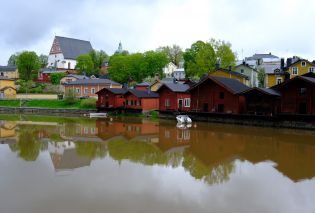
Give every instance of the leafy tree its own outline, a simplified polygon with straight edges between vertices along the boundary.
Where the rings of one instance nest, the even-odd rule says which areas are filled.
[[[68,89],[70,90],[66,90],[64,99],[65,103],[69,104],[70,105],[75,104],[77,102],[77,98],[74,90],[72,89]]]
[[[75,68],[78,70],[79,70],[80,74],[84,74],[84,73],[88,76],[95,74],[94,70],[94,66],[93,61],[90,55],[89,54],[85,54],[77,57],[77,63]]]
[[[156,50],[159,52],[163,52],[167,55],[169,62],[171,62],[178,66],[179,66],[180,61],[183,59],[183,52],[180,46],[173,44],[172,46],[168,46],[160,47]]]
[[[157,74],[159,74],[161,76],[163,76],[163,69],[166,65],[168,62],[167,55],[164,53],[162,52],[148,51],[144,53],[144,60],[143,71],[145,74],[142,78],[141,80],[146,77],[149,76],[153,77],[154,76]]]
[[[32,79],[32,76],[37,76],[38,71],[40,67],[40,64],[39,59],[36,53],[32,51],[24,51],[17,57],[17,61],[16,61],[19,73],[20,78],[27,81]]]
[[[265,74],[266,76],[264,68],[260,68],[258,71],[258,86],[260,87],[264,87],[265,85]]]
[[[41,66],[41,68],[45,68],[48,64],[48,56],[43,54],[42,53],[39,57],[39,61]]]
[[[94,50],[91,50],[89,54],[93,62],[93,68],[95,73],[99,73],[100,69],[101,68],[103,63],[109,59],[109,57],[106,52],[102,50],[98,51]]]
[[[67,75],[64,73],[53,73],[50,75],[51,81],[52,84],[56,85],[60,84],[60,80],[65,76]]]
[[[13,54],[9,57],[7,65],[9,66],[13,66],[17,65],[17,59],[20,53],[16,53],[14,54]]]
[[[211,39],[210,42],[216,53],[216,57],[219,61],[221,67],[223,68],[227,68],[230,66],[234,67],[235,66],[236,54],[232,51],[231,46],[232,45],[228,42],[227,42],[220,40]]]

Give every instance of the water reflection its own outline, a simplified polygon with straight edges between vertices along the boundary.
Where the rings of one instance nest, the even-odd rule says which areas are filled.
[[[274,167],[284,175],[296,182],[306,179],[312,179],[315,175],[315,135],[311,132],[306,131],[282,130],[233,126],[202,123],[195,124],[190,128],[180,128],[172,121],[165,121],[155,122],[138,118],[129,119],[123,118],[118,118],[113,121],[101,119],[95,120],[80,119],[73,122],[33,122],[20,120],[14,121],[0,121],[0,140],[2,144],[7,144],[12,152],[17,153],[18,157],[26,161],[36,161],[41,152],[48,152],[53,166],[56,172],[65,171],[71,171],[76,169],[90,166],[94,160],[101,160],[107,157],[123,165],[125,161],[143,164],[149,166],[156,165],[174,168],[181,167],[193,177],[209,184],[215,184],[227,182],[236,169],[235,160],[243,162],[249,161],[253,164],[269,161],[274,162]]]

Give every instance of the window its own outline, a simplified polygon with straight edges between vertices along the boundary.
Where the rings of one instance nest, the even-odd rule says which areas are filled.
[[[314,73],[315,68],[314,67],[310,67],[309,70],[309,72]]]
[[[165,106],[168,107],[170,106],[170,100],[169,99],[165,99]]]
[[[141,105],[141,100],[138,101],[139,105],[140,107]]]
[[[292,75],[298,75],[298,68],[296,67],[292,67]]]
[[[88,94],[89,93],[89,89],[87,88],[84,89],[84,94]]]
[[[219,98],[222,99],[224,99],[224,92],[220,92],[219,94]]]
[[[306,62],[304,61],[302,61],[301,64],[302,67],[305,67],[306,66]]]
[[[1,76],[4,76],[4,74],[5,73],[1,72]]]
[[[184,107],[190,107],[190,98],[185,98],[184,101]]]
[[[68,62],[68,69],[71,69],[71,64],[72,63]]]
[[[306,88],[300,88],[300,90],[299,94],[301,95],[305,95],[307,90]]]
[[[91,90],[91,94],[95,94],[95,88],[92,88]]]
[[[281,84],[282,82],[282,78],[277,78],[276,81],[277,84]]]
[[[244,73],[244,69],[241,69],[241,73],[243,74]]]
[[[80,93],[80,89],[78,88],[76,88],[76,92],[79,93]]]
[[[129,105],[133,105],[134,101],[132,100],[131,99],[131,104]]]

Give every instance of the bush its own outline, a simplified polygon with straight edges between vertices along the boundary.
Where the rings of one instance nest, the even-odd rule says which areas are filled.
[[[81,101],[80,106],[82,108],[96,108],[96,102],[97,100],[93,98],[88,98],[90,99],[85,99]]]
[[[64,99],[65,103],[70,105],[71,104],[75,104],[78,100],[75,94],[75,91],[71,89],[70,89],[66,91]]]

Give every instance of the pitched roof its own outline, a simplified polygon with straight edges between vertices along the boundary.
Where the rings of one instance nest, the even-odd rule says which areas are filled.
[[[0,76],[0,80],[10,80],[14,81],[14,80],[4,76]]]
[[[281,68],[280,64],[264,64],[263,67],[266,74],[274,74],[274,70],[279,69]]]
[[[87,85],[104,84],[109,84],[120,85],[120,84],[111,80],[107,79],[78,79],[80,80],[69,82],[65,82],[65,85]]]
[[[231,78],[227,78],[212,76],[208,76],[200,81],[200,82],[193,86],[190,90],[192,90],[204,82],[208,80],[214,81],[216,83],[222,86],[231,92],[231,93],[236,94],[241,93],[249,89],[249,87],[240,82],[236,80]]]
[[[238,72],[227,69],[221,68],[216,69],[214,72],[219,71],[223,71],[230,74],[242,77],[246,79],[249,79],[248,76],[245,75]]]
[[[136,84],[136,86],[150,86],[150,83],[146,82],[144,82]]]
[[[62,52],[65,59],[76,59],[79,55],[86,54],[87,54],[93,49],[91,43],[88,41],[71,38],[56,36],[55,39],[59,42],[60,48]]]
[[[255,71],[257,71],[255,68],[246,63],[245,64],[241,63],[243,64],[240,64],[236,66],[235,65],[235,69],[236,69],[242,66],[246,67]]]
[[[16,71],[17,67],[15,66],[0,66],[0,71],[5,72],[12,72]]]
[[[189,90],[190,86],[187,84],[176,83],[172,83],[168,82],[169,83],[163,83],[160,88],[156,91],[158,91],[164,86],[170,89],[171,91],[176,92],[187,92]]]
[[[307,82],[315,85],[315,78],[311,77],[303,76],[297,76],[295,77],[283,82],[283,83],[276,85],[270,88],[272,88],[277,89],[282,87],[293,81],[300,80],[305,81]]]
[[[70,74],[64,77],[73,77],[77,79],[89,79],[89,77],[84,75],[83,75]]]
[[[136,96],[136,97],[141,98],[158,98],[159,96],[159,94],[151,91],[145,91],[133,89],[129,89],[127,93],[129,92]]]
[[[281,94],[279,92],[269,88],[263,88],[253,87],[255,88],[251,88],[241,93],[244,94],[250,92],[254,90],[256,90],[268,95],[275,96],[281,96]]]
[[[110,93],[116,94],[118,95],[127,93],[127,89],[123,88],[104,88],[99,91],[95,93],[97,94],[101,92],[106,90],[112,92]]]
[[[10,86],[6,86],[2,88],[1,87],[0,91],[5,91],[5,90],[10,88],[14,90],[16,90],[16,89]]]
[[[293,62],[288,66],[285,68],[291,67],[291,66],[296,64],[297,63],[304,61],[310,64],[315,66],[312,62],[308,61],[309,60],[299,58],[299,59]]]
[[[265,58],[276,59],[280,58],[276,56],[271,54],[271,53],[267,54],[254,54],[253,56],[247,57],[246,56],[246,60],[256,60]]]

